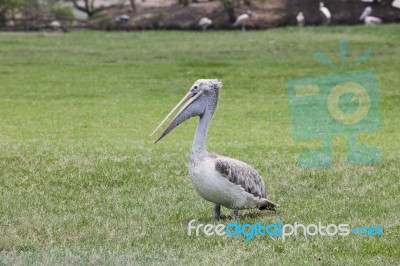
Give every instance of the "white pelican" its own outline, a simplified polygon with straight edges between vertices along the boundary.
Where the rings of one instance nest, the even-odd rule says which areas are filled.
[[[62,26],[60,22],[56,20],[55,20],[50,23],[50,27],[54,29],[60,29]]]
[[[263,179],[256,170],[244,162],[226,157],[207,152],[205,143],[209,125],[216,109],[219,96],[219,91],[222,86],[221,82],[215,79],[199,79],[193,84],[188,93],[184,97],[160,123],[151,135],[153,135],[178,107],[183,106],[156,142],[160,140],[180,124],[192,117],[196,116],[200,117],[191,150],[189,165],[189,174],[193,185],[196,191],[205,199],[215,204],[214,213],[214,219],[220,219],[220,205],[233,210],[233,218],[236,219],[240,209],[258,208],[261,210],[275,210],[279,207],[269,200],[265,188]]]
[[[251,10],[247,11],[247,13],[243,14],[239,16],[238,16],[234,24],[232,25],[235,27],[239,26],[240,24],[242,31],[243,31],[247,30],[245,28],[246,24],[251,17],[251,11],[249,11]]]
[[[372,9],[369,5],[368,8],[367,6],[360,17],[360,20],[364,20],[365,25],[377,25],[382,23],[382,21],[381,19],[377,17],[369,16],[372,12]]]
[[[331,21],[331,14],[329,10],[325,7],[323,2],[321,2],[319,3],[320,7],[320,11],[323,17],[323,24],[325,25],[329,25]]]
[[[120,15],[115,18],[115,22],[120,23],[126,23],[130,20],[130,16],[125,14],[124,15]]]
[[[302,12],[299,12],[296,18],[297,20],[298,26],[301,27],[305,25],[305,20],[304,16]]]
[[[67,32],[68,31],[59,21],[55,20],[53,22],[52,20],[49,26],[52,30],[60,30],[64,32]]]
[[[200,19],[198,23],[198,26],[202,27],[202,30],[205,31],[206,31],[209,26],[212,25],[212,20],[206,17],[204,17]]]
[[[396,8],[400,9],[400,0],[395,0],[392,2],[392,6]]]

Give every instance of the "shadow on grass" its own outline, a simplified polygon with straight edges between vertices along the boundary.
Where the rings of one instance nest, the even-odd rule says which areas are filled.
[[[24,246],[6,247],[1,247],[0,245],[0,257],[2,253],[3,254],[10,253],[23,252],[30,251],[32,252],[36,250],[31,246]]]
[[[278,215],[278,212],[270,211],[260,211],[252,210],[250,211],[242,210],[240,211],[239,212],[239,218],[236,220],[242,221],[250,220],[255,219],[263,220],[267,219],[271,216],[275,216]],[[215,220],[212,216],[204,216],[197,218],[197,222],[205,223],[221,221],[236,221],[232,217],[233,212],[232,210],[231,214],[221,214],[220,218],[219,220]]]

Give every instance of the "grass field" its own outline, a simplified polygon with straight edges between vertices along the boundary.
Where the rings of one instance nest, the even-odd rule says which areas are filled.
[[[269,264],[333,264],[394,265],[400,262],[400,140],[400,90],[400,26],[389,25],[376,27],[358,27],[283,28],[266,31],[192,32],[74,32],[66,34],[16,33],[0,33],[0,264],[160,264]],[[282,206],[278,213],[242,211],[240,223],[277,223],[347,223],[353,226],[380,224],[384,229],[384,236],[311,237],[297,236],[283,241],[279,238],[259,237],[247,242],[243,237],[187,236],[187,223],[194,218],[199,223],[230,223],[230,210],[223,209],[224,219],[219,222],[212,221],[213,207],[195,192],[188,177],[187,163],[197,118],[185,123],[156,145],[149,135],[158,123],[181,98],[197,78],[219,78],[224,83],[218,108],[209,132],[208,150],[244,161],[255,167],[263,175],[272,199]],[[343,137],[334,137],[334,167],[329,169],[303,169],[296,166],[300,151],[321,145],[318,141],[302,142],[292,140],[285,84],[287,79],[349,70],[343,66],[333,70],[315,60],[314,55],[319,50],[340,65],[338,41],[341,37],[349,40],[348,62],[353,62],[369,47],[375,54],[355,69],[375,69],[378,80],[382,131],[361,135],[361,142],[376,146],[382,153],[382,162],[377,165],[351,165],[346,163],[346,143]]]

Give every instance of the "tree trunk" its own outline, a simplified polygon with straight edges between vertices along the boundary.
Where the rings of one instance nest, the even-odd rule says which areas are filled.
[[[179,4],[181,4],[185,6],[188,6],[189,4],[189,0],[179,0]]]
[[[129,0],[130,2],[131,7],[133,12],[136,13],[136,9],[135,0]]]
[[[84,0],[84,4],[83,6],[78,4],[78,0],[70,0],[73,4],[75,8],[85,13],[90,17],[103,10],[105,8],[101,6],[102,7],[95,8],[94,5],[95,0]]]
[[[226,12],[227,12],[229,19],[230,22],[233,23],[234,23],[236,19],[234,7],[234,0],[221,0],[222,3]]]

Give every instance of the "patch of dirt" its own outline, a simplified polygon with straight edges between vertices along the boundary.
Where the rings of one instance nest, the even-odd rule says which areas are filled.
[[[137,11],[133,13],[130,6],[119,6],[110,7],[90,21],[89,25],[93,27],[105,27],[108,29],[159,29],[200,29],[197,24],[202,17],[209,17],[213,22],[211,29],[233,29],[233,25],[229,21],[228,15],[222,5],[219,1],[199,1],[199,3],[192,3],[188,6],[184,6],[176,3],[178,1],[173,1],[168,5],[164,2],[160,5],[155,4],[154,0],[151,4],[146,1],[137,5]],[[262,2],[256,2],[249,7],[243,4],[235,9],[236,16],[243,14],[249,10],[253,11],[251,19],[246,25],[250,28],[268,28],[276,26],[285,20],[286,13],[285,8],[284,1],[277,0]],[[125,23],[118,23],[114,21],[116,17],[123,14],[130,15],[130,20]]]
[[[220,1],[199,0],[198,3],[192,3],[187,6],[183,6],[172,0],[146,0],[145,2],[137,1],[137,11],[134,13],[129,5],[123,6],[114,5],[110,7],[90,20],[88,24],[92,28],[134,30],[149,29],[176,29],[191,30],[200,29],[197,24],[201,17],[209,17],[214,22],[210,29],[233,29],[232,23],[230,23],[227,15]],[[301,11],[305,15],[306,25],[317,25],[322,24],[322,18],[319,11],[319,4],[320,0],[271,0],[267,1],[253,1],[250,7],[243,4],[235,8],[235,15],[238,16],[251,10],[252,16],[250,20],[247,24],[247,28],[258,29],[265,29],[273,27],[288,25],[296,25],[296,15]],[[365,7],[370,6],[373,8],[372,16],[381,17],[385,23],[390,22],[396,22],[400,21],[400,10],[391,6],[392,0],[387,0],[375,1],[375,3],[366,3],[359,0],[324,0],[325,6],[329,9],[332,14],[332,24],[362,24],[359,18]],[[130,20],[124,23],[119,23],[114,20],[118,15],[130,15]]]

